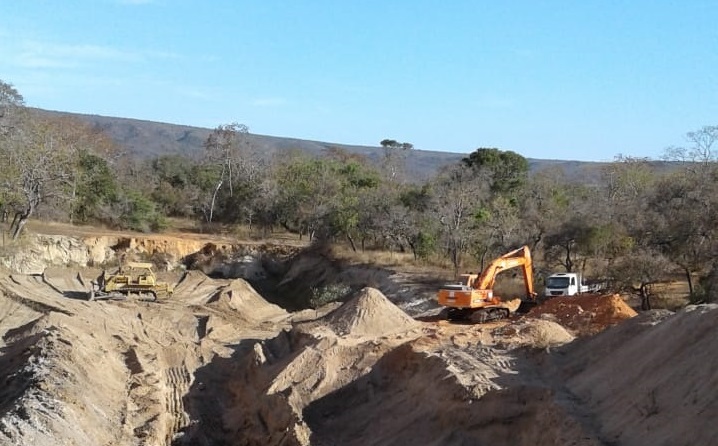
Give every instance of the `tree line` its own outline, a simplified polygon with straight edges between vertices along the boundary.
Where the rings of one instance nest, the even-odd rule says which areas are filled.
[[[80,224],[96,224],[145,232],[163,230],[169,217],[194,219],[205,224],[243,225],[256,234],[268,234],[280,228],[309,239],[345,243],[355,250],[388,249],[413,253],[414,259],[447,259],[457,272],[468,264],[482,268],[490,259],[526,243],[544,267],[538,274],[556,270],[589,272],[611,279],[616,287],[633,287],[643,298],[643,306],[649,308],[652,285],[679,274],[688,282],[693,301],[714,301],[718,293],[718,262],[716,236],[718,229],[718,171],[715,150],[718,126],[707,126],[687,134],[687,146],[667,149],[668,169],[657,170],[649,159],[619,156],[600,167],[599,182],[569,180],[559,167],[530,173],[528,161],[516,152],[480,147],[457,164],[446,166],[426,181],[411,181],[405,170],[405,160],[413,145],[389,139],[382,140],[379,163],[339,149],[329,149],[319,156],[291,150],[268,157],[249,143],[247,127],[237,122],[218,126],[205,141],[203,152],[191,156],[165,155],[149,160],[129,157],[100,130],[68,118],[43,117],[26,109],[22,96],[11,84],[0,81],[0,211],[16,239],[29,218],[38,217]]]

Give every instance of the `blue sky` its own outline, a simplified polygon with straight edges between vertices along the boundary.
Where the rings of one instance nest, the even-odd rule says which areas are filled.
[[[385,137],[412,143],[419,149],[469,153],[479,147],[497,147],[537,159],[611,160],[616,154],[660,158],[667,146],[687,144],[684,135],[705,125],[718,125],[718,1],[618,0],[515,1],[341,0],[211,0],[0,0],[0,80],[14,84],[30,106],[65,111],[142,119],[205,127],[234,122],[244,123],[255,133],[349,144],[376,145]]]

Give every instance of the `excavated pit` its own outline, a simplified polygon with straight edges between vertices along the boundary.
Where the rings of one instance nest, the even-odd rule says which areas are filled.
[[[718,307],[697,306],[677,313],[655,312],[635,316],[618,296],[588,296],[571,300],[550,300],[527,315],[479,326],[413,320],[383,293],[400,287],[384,283],[389,277],[365,269],[342,304],[293,314],[268,301],[246,280],[209,277],[198,271],[190,271],[178,281],[173,299],[156,303],[128,302],[90,302],[77,298],[88,284],[78,272],[57,267],[36,275],[0,275],[0,410],[0,444],[67,444],[160,445],[231,444],[264,445],[516,444],[633,445],[718,443],[718,430],[702,421],[718,414],[714,393]],[[287,268],[274,269],[285,288],[304,282],[308,288],[343,277],[347,270],[318,271],[311,276],[305,274],[308,267],[326,265],[305,259]],[[359,288],[361,282],[382,288]]]

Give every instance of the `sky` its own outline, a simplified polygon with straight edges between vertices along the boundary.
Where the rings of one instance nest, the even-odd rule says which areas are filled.
[[[529,158],[609,161],[620,155],[661,159],[667,147],[689,145],[685,133],[718,123],[718,2],[714,0],[555,0],[211,0],[0,0],[0,80],[14,85],[29,106],[52,110],[138,119],[211,128],[234,122],[246,124],[252,133],[345,144],[376,145],[385,138],[412,143],[416,149],[469,153],[482,146],[510,150]]]

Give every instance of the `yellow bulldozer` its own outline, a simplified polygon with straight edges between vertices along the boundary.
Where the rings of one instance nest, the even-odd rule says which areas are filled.
[[[135,262],[128,262],[123,265],[113,274],[108,274],[104,269],[97,279],[93,281],[89,295],[89,300],[123,300],[134,298],[141,300],[155,301],[159,298],[166,298],[172,296],[173,288],[170,284],[163,282],[158,282],[151,263]]]

